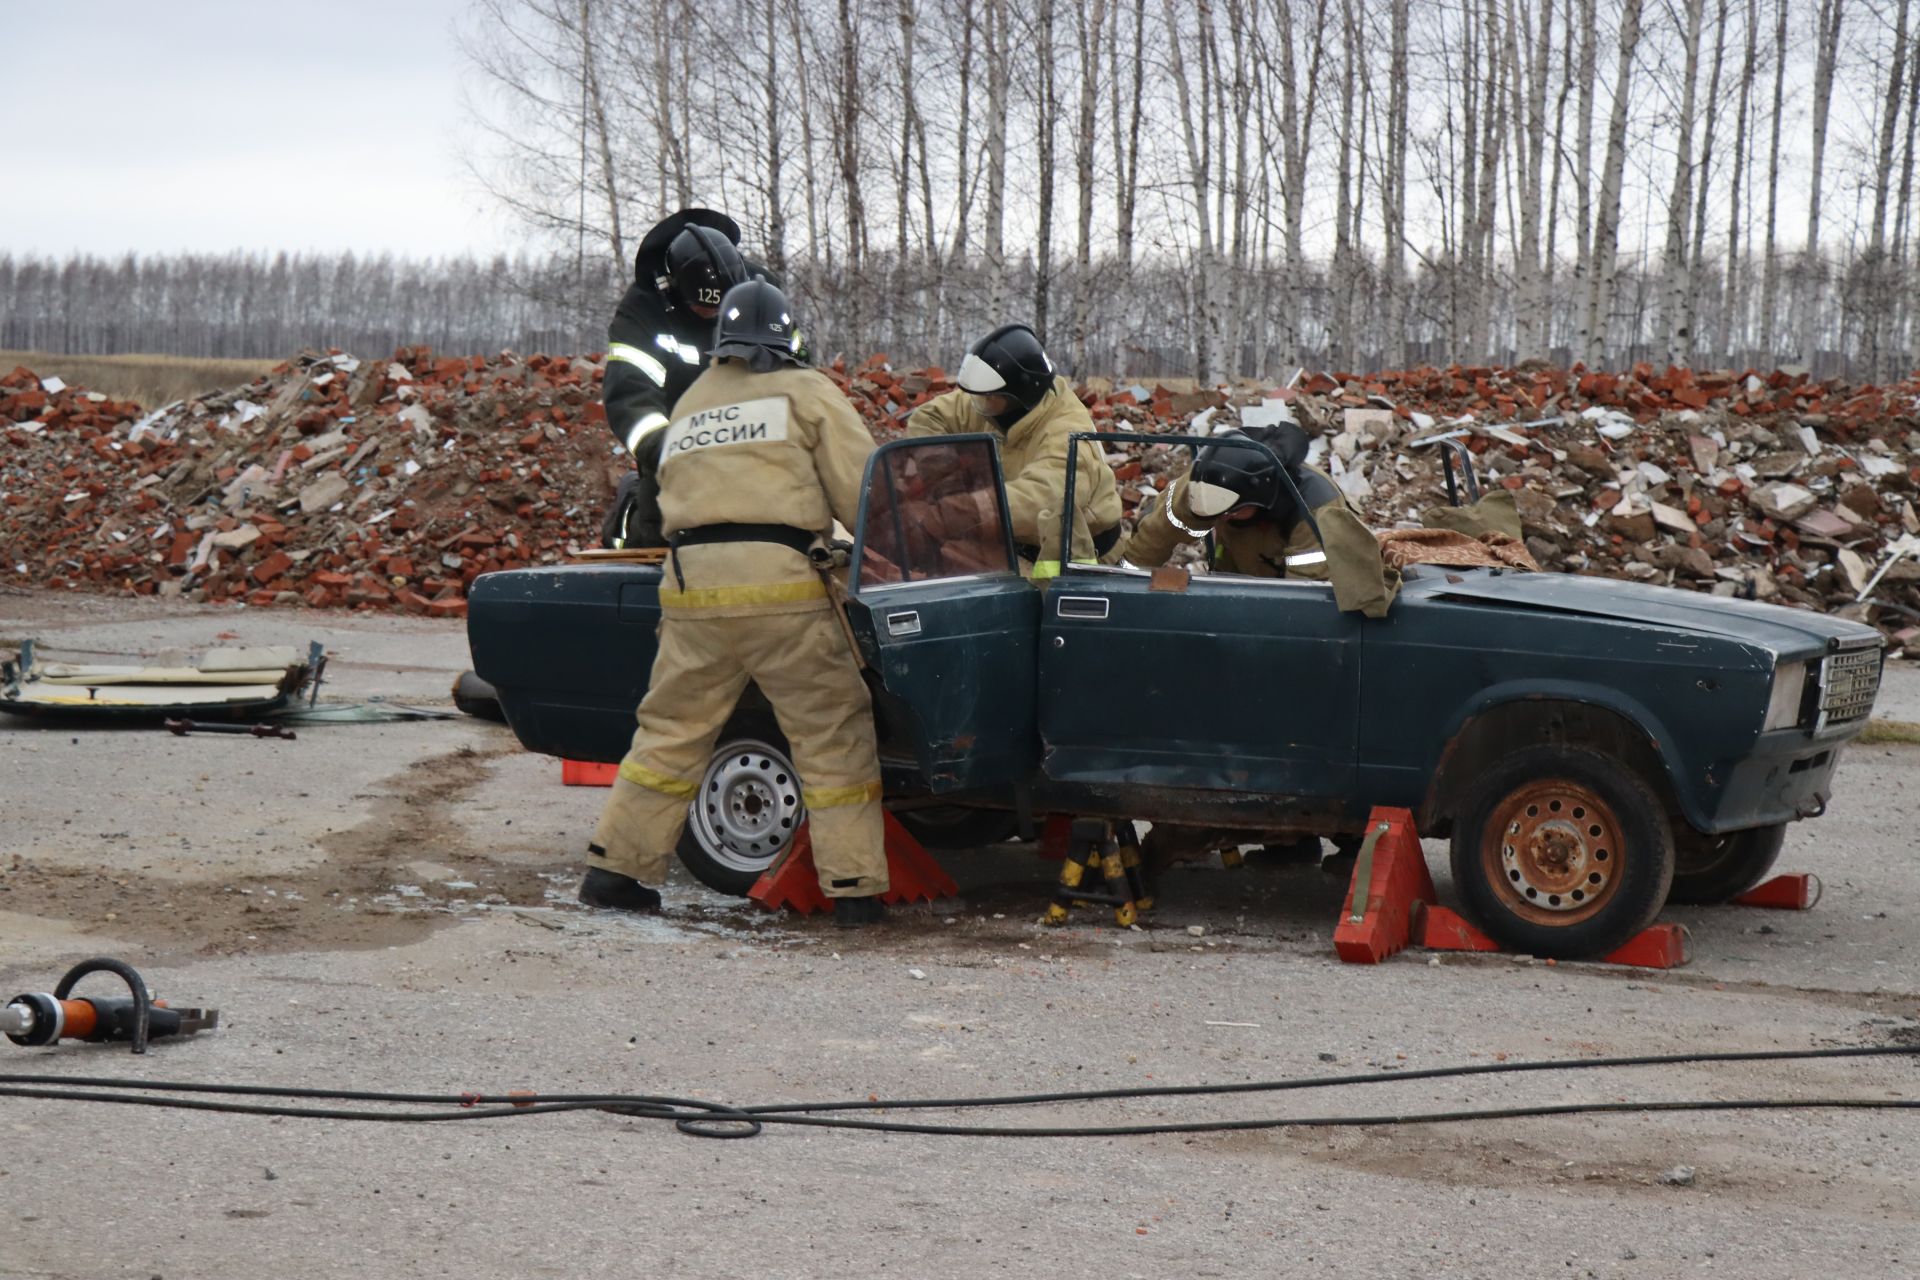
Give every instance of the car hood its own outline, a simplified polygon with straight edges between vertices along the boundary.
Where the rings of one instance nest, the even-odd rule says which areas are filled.
[[[1783,656],[1813,656],[1834,641],[1847,646],[1881,642],[1880,634],[1870,626],[1805,611],[1665,587],[1581,575],[1470,570],[1453,572],[1433,593],[1435,597],[1478,600],[1514,607],[1607,618],[1630,623],[1647,623],[1759,645]]]

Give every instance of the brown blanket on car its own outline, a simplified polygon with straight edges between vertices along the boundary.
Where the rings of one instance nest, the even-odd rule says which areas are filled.
[[[1489,533],[1477,538],[1458,531],[1442,529],[1405,529],[1376,532],[1384,563],[1395,568],[1416,564],[1428,564],[1455,567],[1497,567],[1539,571],[1540,567],[1521,541],[1502,533]]]

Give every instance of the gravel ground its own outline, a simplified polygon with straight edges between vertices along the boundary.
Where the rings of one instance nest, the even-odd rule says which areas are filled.
[[[576,855],[604,792],[559,787],[555,762],[521,753],[504,729],[465,722],[304,728],[295,744],[0,726],[0,994],[45,988],[75,959],[102,952],[132,959],[164,997],[222,1007],[221,1030],[138,1057],[97,1046],[0,1050],[6,1071],[428,1091],[631,1091],[742,1101],[958,1095],[1262,1079],[1492,1061],[1719,1049],[1910,1043],[1920,1038],[1920,940],[1909,922],[1920,892],[1913,854],[1920,747],[1854,747],[1827,817],[1793,828],[1781,867],[1819,873],[1826,895],[1810,914],[1685,908],[1696,959],[1670,974],[1412,953],[1375,969],[1338,965],[1328,941],[1343,884],[1310,868],[1176,868],[1151,928],[1120,932],[1090,915],[1062,931],[1036,925],[1050,871],[1017,846],[946,858],[964,897],[863,935],[751,912],[675,876],[664,919],[629,920],[569,905]],[[7,1100],[0,1109],[0,1277],[1011,1275],[1667,1276],[1713,1269],[1745,1277],[1920,1273],[1920,1171],[1912,1112],[1675,1113],[1117,1139],[991,1140],[777,1129],[752,1142],[710,1142],[604,1112],[404,1128]],[[1036,1108],[996,1117],[1007,1124],[1366,1114],[1623,1098],[1916,1096],[1916,1063],[1903,1058],[1410,1081],[1362,1089]],[[69,655],[204,645],[225,629],[254,644],[324,639],[334,652],[332,696],[440,703],[466,656],[459,628],[406,619],[204,609],[0,593],[0,638],[34,634]],[[1920,673],[1893,670],[1880,714],[1920,722]]]

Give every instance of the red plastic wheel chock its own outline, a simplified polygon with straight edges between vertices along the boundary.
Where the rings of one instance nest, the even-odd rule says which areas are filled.
[[[609,763],[562,759],[562,784],[568,786],[611,787],[618,775],[619,764]]]
[[[1807,910],[1812,908],[1821,897],[1823,886],[1818,876],[1810,873],[1794,873],[1775,876],[1731,900],[1734,905],[1785,910]]]
[[[1411,812],[1403,808],[1374,807],[1334,937],[1337,954],[1348,963],[1377,963],[1412,944],[1433,950],[1495,952],[1505,948],[1457,913],[1439,904]],[[1682,924],[1662,923],[1651,926],[1602,959],[1606,963],[1661,969],[1683,966],[1690,958],[1690,935]]]
[[[1421,849],[1412,813],[1404,808],[1375,807],[1370,813],[1365,836],[1334,937],[1336,952],[1345,962],[1375,964],[1405,948],[1412,940],[1415,903],[1435,903],[1437,895]]]
[[[884,902],[895,905],[958,895],[958,885],[892,813],[886,812],[884,818],[890,889],[879,897]],[[831,902],[820,888],[811,846],[809,824],[803,824],[786,854],[757,880],[747,897],[769,910],[791,909],[803,915],[828,910]]]

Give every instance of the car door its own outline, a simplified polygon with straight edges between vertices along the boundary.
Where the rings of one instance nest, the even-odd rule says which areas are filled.
[[[1045,594],[1041,624],[1039,717],[1045,779],[1066,784],[1129,784],[1295,797],[1347,798],[1354,786],[1358,733],[1362,618],[1339,611],[1329,583],[1161,569],[1151,573],[1132,568],[1070,563]],[[1107,433],[1073,438],[1072,451],[1115,441],[1198,448],[1201,437]],[[1074,468],[1070,464],[1065,506],[1072,509]]]
[[[1071,566],[1051,585],[1042,604],[1039,712],[1045,777],[1060,782],[1134,784],[1303,797],[1345,797],[1353,787],[1357,739],[1361,618],[1338,610],[1328,583],[1231,575]]]
[[[897,440],[880,447],[869,460],[849,581],[848,618],[860,649],[879,686],[875,699],[890,742],[911,744],[928,789],[939,794],[1020,783],[1031,776],[1039,757],[1035,693],[1039,593],[1017,570],[995,439],[981,434]]]

